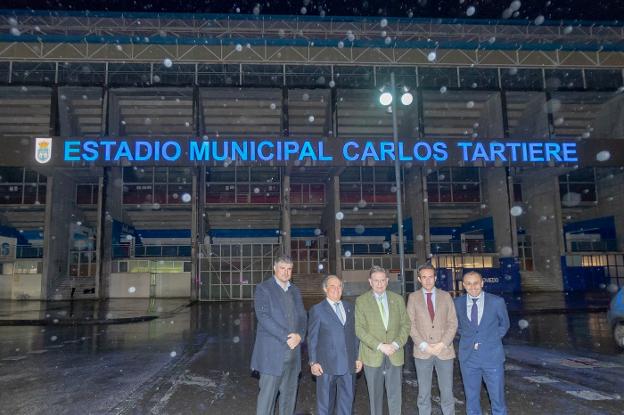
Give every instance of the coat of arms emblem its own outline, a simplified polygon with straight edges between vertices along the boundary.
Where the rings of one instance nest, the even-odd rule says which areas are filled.
[[[49,162],[51,158],[52,144],[52,138],[36,138],[35,159],[40,163],[45,163]]]

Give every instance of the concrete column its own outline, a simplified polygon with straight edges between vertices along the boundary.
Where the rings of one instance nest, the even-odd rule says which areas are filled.
[[[70,235],[70,224],[75,221],[81,220],[75,202],[75,182],[60,169],[54,169],[52,173],[47,176],[46,203],[45,213],[43,251],[44,253],[41,294],[41,298],[45,300],[60,300],[69,298],[71,291],[68,289],[62,290],[63,283],[69,281],[69,252],[73,244],[72,235]]]
[[[523,174],[523,193],[527,206],[524,216],[528,234],[532,237],[534,269],[551,282],[555,287],[561,290],[563,289],[563,283],[561,265],[561,257],[565,251],[563,236],[563,231],[558,176],[555,172],[549,173],[537,169]]]
[[[113,220],[117,220],[123,223],[122,192],[123,181],[122,178],[122,168],[118,167],[108,167],[103,170],[102,176],[99,179],[99,189],[97,214],[97,252],[98,264],[96,276],[96,296],[101,299],[108,298],[113,256]]]
[[[582,213],[575,216],[575,220],[585,220],[613,216],[617,241],[617,250],[624,253],[624,212],[622,208],[624,205],[624,173],[620,172],[617,174],[608,174],[597,181],[597,189],[598,203],[593,208],[584,209]]]
[[[510,215],[511,202],[513,201],[513,187],[510,188],[507,171],[504,167],[494,167],[490,168],[481,168],[480,174],[483,202],[486,207],[482,215],[492,215],[495,244],[495,250],[503,257],[517,257],[518,253],[517,240],[517,234],[515,218]],[[479,136],[484,138],[499,139],[505,136],[502,112],[502,102],[500,94],[493,94],[487,101],[482,111],[478,130]]]
[[[285,168],[282,175],[281,184],[282,191],[281,216],[280,230],[281,238],[281,249],[283,254],[291,256],[291,215],[290,192],[290,176]]]
[[[426,174],[421,167],[413,167],[405,171],[405,178],[405,200],[407,217],[411,217],[412,221],[412,237],[414,245],[414,253],[419,264],[423,264],[427,262],[431,256],[430,245],[430,233],[429,210],[427,192]]]
[[[594,129],[590,136],[593,138],[607,138],[611,139],[624,137],[624,96],[620,94],[603,104],[601,109],[591,124]],[[600,151],[598,148],[596,152]]]
[[[505,168],[483,168],[480,170],[483,201],[486,207],[484,214],[493,216],[493,227],[495,242],[495,250],[503,257],[518,257],[517,234],[516,218],[510,214],[511,204],[513,200],[513,184],[508,176]]]
[[[548,115],[546,111],[546,101],[544,93],[537,92],[535,93],[526,93],[528,101],[520,117],[516,126],[511,129],[509,135],[510,138],[525,138],[546,139],[550,138]]]
[[[624,174],[621,173],[613,176],[608,176],[598,182],[599,201],[598,202],[599,217],[608,216],[613,216],[617,241],[617,250],[624,253],[624,212],[622,208],[624,205]]]
[[[341,222],[336,218],[336,214],[341,211],[340,200],[340,180],[338,175],[332,175],[328,183],[326,193],[327,199],[327,203],[322,215],[321,224],[321,228],[324,234],[327,235],[328,245],[328,260],[329,272],[338,275],[342,275],[341,248]]]
[[[480,138],[496,138],[500,139],[504,133],[502,118],[502,112],[501,99],[500,95],[497,93],[492,95],[486,100],[480,115],[477,131]]]

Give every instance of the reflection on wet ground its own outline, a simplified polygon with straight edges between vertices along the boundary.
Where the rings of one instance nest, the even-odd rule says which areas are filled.
[[[195,414],[199,413],[246,414],[254,413],[258,381],[249,373],[249,360],[254,337],[255,318],[250,302],[210,303],[180,308],[172,303],[153,310],[160,317],[152,321],[129,324],[64,326],[52,324],[44,326],[0,327],[0,413],[20,414],[77,413],[114,413]],[[507,397],[511,414],[621,414],[624,406],[624,353],[617,350],[611,339],[604,312],[581,312],[562,314],[554,307],[551,313],[537,315],[536,308],[523,310],[523,300],[516,309],[512,303],[512,328],[505,341],[508,355],[507,374]],[[299,414],[313,413],[315,406],[314,380],[305,368],[301,380],[297,410]],[[403,389],[405,413],[416,413],[417,384],[411,358],[405,366]],[[364,378],[358,380],[355,414],[368,414],[368,400]],[[464,411],[462,384],[456,363],[455,391],[457,400],[457,414]],[[120,310],[145,313],[150,304],[116,304]],[[440,414],[439,408],[434,404],[434,414]],[[307,301],[308,305],[319,299]]]

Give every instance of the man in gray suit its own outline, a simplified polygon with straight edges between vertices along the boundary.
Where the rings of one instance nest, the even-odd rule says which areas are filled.
[[[251,363],[251,370],[260,372],[259,391],[256,411],[257,415],[274,415],[276,397],[279,392],[279,415],[293,415],[295,408],[299,373],[301,369],[301,345],[306,331],[307,317],[299,290],[290,281],[292,274],[293,262],[288,256],[279,256],[274,263],[274,276],[257,285],[254,298],[254,305],[257,322],[256,336]]]
[[[453,301],[449,293],[435,287],[436,277],[436,270],[432,265],[426,264],[419,267],[417,271],[418,279],[423,288],[410,294],[407,305],[407,312],[411,320],[411,329],[410,333],[414,343],[413,353],[418,381],[418,407],[419,415],[431,415],[431,390],[433,369],[435,368],[439,385],[442,411],[444,415],[454,414],[453,377],[453,364],[455,356],[453,341],[458,325],[457,317]]]

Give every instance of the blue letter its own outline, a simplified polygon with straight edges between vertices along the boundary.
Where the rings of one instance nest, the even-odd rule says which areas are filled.
[[[115,161],[117,161],[122,157],[126,157],[129,161],[133,161],[133,157],[132,155],[128,144],[127,141],[120,141],[119,146],[114,158]]]
[[[258,158],[262,160],[267,161],[272,160],[274,157],[274,153],[272,152],[267,156],[262,151],[264,147],[269,147],[274,148],[274,144],[272,142],[268,141],[265,140],[260,142],[257,147]]]
[[[323,141],[319,141],[318,145],[319,153],[319,161],[329,161],[333,160],[333,156],[326,156],[324,153],[324,143]]]
[[[563,150],[563,161],[568,162],[577,162],[578,160],[576,147],[576,143],[574,142],[566,142],[562,144]]]
[[[65,143],[64,160],[67,161],[78,161],[80,160],[80,156],[75,156],[71,154],[74,153],[80,153],[80,142],[78,141],[66,141]]]
[[[96,141],[92,140],[89,140],[83,143],[83,154],[82,156],[84,160],[89,161],[93,161],[97,160],[98,156],[98,145]]]
[[[343,146],[343,155],[344,159],[348,161],[352,161],[357,160],[359,156],[357,153],[353,156],[349,155],[348,149],[349,147],[353,147],[356,149],[360,148],[359,147],[358,143],[353,141],[352,141],[345,143]]]
[[[315,161],[317,160],[317,157],[311,144],[309,141],[305,141],[303,144],[298,160],[302,160],[306,157],[308,157]]]
[[[248,159],[248,142],[243,140],[242,144],[236,141],[232,141],[232,160],[237,160],[237,157],[239,157],[241,161],[247,161]]]
[[[181,149],[179,144],[177,142],[173,141],[168,141],[163,144],[162,149],[162,158],[168,161],[174,161],[178,159],[181,153]],[[170,146],[174,146],[175,152],[173,156],[168,154],[167,150]]]
[[[150,159],[152,155],[152,147],[150,142],[146,141],[137,141],[135,144],[135,156],[134,156],[136,161],[145,161]],[[146,150],[144,155],[141,155],[141,149],[143,148]]]
[[[434,154],[433,158],[437,161],[446,161],[448,158],[447,146],[446,143],[442,142],[435,142],[433,145]]]
[[[468,147],[472,147],[472,143],[468,142],[459,142],[458,141],[457,146],[462,148],[463,149],[462,158],[463,161],[470,161],[468,155]]]
[[[201,142],[201,148],[197,141],[190,141],[190,161],[201,160],[209,160],[209,142],[205,141]]]

